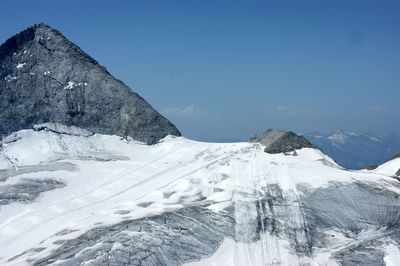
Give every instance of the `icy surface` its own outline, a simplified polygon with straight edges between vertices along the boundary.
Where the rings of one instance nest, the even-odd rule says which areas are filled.
[[[400,168],[400,160],[395,160],[372,171],[345,171],[320,151],[310,148],[296,150],[297,156],[264,153],[264,146],[254,143],[239,143],[225,144],[197,142],[180,137],[166,137],[160,143],[150,146],[115,136],[97,135],[85,136],[74,134],[57,133],[53,130],[23,130],[16,133],[14,141],[3,144],[0,154],[0,200],[5,203],[0,206],[0,265],[183,265],[390,265],[399,257],[400,231],[400,184],[391,174],[391,169]]]

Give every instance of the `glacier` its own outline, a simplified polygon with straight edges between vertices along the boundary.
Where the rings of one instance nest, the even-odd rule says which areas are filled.
[[[400,158],[396,158],[372,170],[346,170],[316,148],[301,148],[292,153],[267,154],[260,143],[208,143],[195,141],[180,137],[167,136],[158,143],[150,145],[116,136],[82,133],[79,129],[40,125],[36,130],[27,129],[15,132],[0,147],[0,265],[9,265],[360,265],[397,265],[400,257],[400,184],[394,174],[400,167]]]

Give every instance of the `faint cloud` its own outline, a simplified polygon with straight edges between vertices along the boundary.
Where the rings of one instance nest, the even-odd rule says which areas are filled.
[[[169,107],[162,111],[163,114],[167,116],[171,116],[188,117],[202,117],[207,115],[208,113],[205,111],[193,105],[189,105],[189,106],[181,108],[179,107]]]
[[[291,110],[294,108],[290,106],[277,105],[279,106],[276,106],[276,109],[279,111],[286,111]]]
[[[313,115],[318,115],[318,112],[314,110],[300,107],[292,106],[281,105],[277,105],[274,109],[279,113],[281,114],[292,115],[304,115],[308,116]]]

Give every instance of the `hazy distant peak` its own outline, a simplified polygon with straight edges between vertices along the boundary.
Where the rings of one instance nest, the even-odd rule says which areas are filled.
[[[346,142],[348,138],[349,137],[344,134],[345,133],[339,132],[335,132],[331,134],[328,138],[329,140],[333,142],[342,144],[346,143]]]

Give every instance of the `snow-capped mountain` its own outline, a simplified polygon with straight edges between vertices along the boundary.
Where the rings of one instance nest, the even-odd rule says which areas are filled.
[[[115,136],[99,135],[79,135],[76,129],[63,130],[60,134],[54,130],[21,130],[4,140],[0,157],[0,265],[7,265],[223,265],[383,265],[397,262],[400,257],[400,219],[400,183],[393,177],[395,168],[400,168],[399,158],[390,162],[391,167],[383,166],[371,171],[346,171],[318,149],[302,148],[295,152],[271,154],[264,152],[265,146],[258,143],[202,143],[179,137],[167,137],[157,144],[150,146]]]
[[[304,138],[291,132],[268,131],[253,142],[229,143],[202,143],[179,137],[179,131],[144,100],[111,75],[95,61],[55,30],[40,23],[16,35],[0,47],[0,265],[264,265],[396,265],[400,260],[400,186],[398,178],[400,159],[396,158],[373,170],[347,171]],[[330,140],[345,145],[346,138],[334,134]]]
[[[400,150],[400,136],[393,134],[383,137],[371,135],[350,133],[348,132],[338,131],[330,134],[314,133],[307,133],[302,135],[305,137],[315,145],[321,148],[321,150],[332,158],[342,166],[351,169],[358,169],[382,164],[391,158],[394,154]]]

